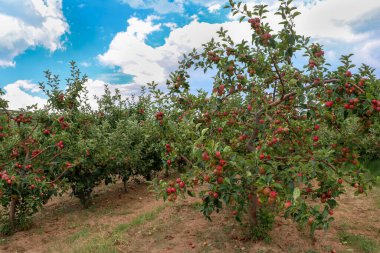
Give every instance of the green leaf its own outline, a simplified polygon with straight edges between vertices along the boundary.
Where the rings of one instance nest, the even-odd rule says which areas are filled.
[[[226,146],[223,150],[223,153],[227,153],[232,151],[232,150],[230,146]]]
[[[299,188],[297,187],[296,187],[293,192],[293,199],[296,200],[300,197],[301,193]]]
[[[206,128],[202,130],[201,134],[203,137],[208,130],[208,128]]]
[[[195,196],[193,192],[189,190],[187,190],[187,194],[192,197],[194,197]]]

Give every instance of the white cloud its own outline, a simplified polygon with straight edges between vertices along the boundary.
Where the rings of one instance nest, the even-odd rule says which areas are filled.
[[[148,34],[157,31],[159,27],[153,24],[151,18],[144,21],[133,18],[128,21],[129,26],[125,32],[119,32],[113,39],[107,52],[97,57],[103,65],[120,67],[122,73],[134,76],[133,82],[142,85],[152,81],[161,82],[165,81],[170,71],[174,70],[181,56],[185,53],[191,51],[194,47],[198,47],[202,44],[207,42],[213,37],[215,37],[216,31],[220,29],[221,24],[217,24],[201,23],[194,19],[190,24],[180,28],[173,29],[169,35],[165,40],[165,45],[155,48],[146,44],[144,40]],[[230,31],[231,37],[237,40],[246,39],[250,38],[248,24],[240,24],[236,21],[223,24],[226,29]],[[138,33],[130,32],[132,31],[139,31]],[[145,29],[140,29],[140,27],[145,27]]]
[[[133,84],[134,83],[128,84],[110,84],[106,82],[99,80],[88,79],[88,80],[85,85],[88,91],[88,97],[90,106],[94,109],[98,108],[97,107],[97,104],[95,98],[94,100],[94,96],[101,97],[104,93],[104,89],[107,84],[109,88],[112,93],[114,93],[117,88],[120,92],[123,98],[130,97],[134,94],[139,94],[139,93],[141,89],[141,85]]]
[[[368,65],[373,66],[377,68],[380,68],[380,38],[376,40],[371,40],[365,43],[360,48],[356,48],[357,53],[354,58],[358,61],[360,61],[364,62]]]
[[[86,68],[91,66],[93,64],[90,62],[84,61],[80,63],[80,65]]]
[[[145,44],[145,40],[148,34],[149,34],[160,29],[160,25],[154,25],[152,21],[157,18],[153,16],[149,16],[146,20],[140,20],[134,17],[128,20],[129,25],[126,31],[117,33],[110,45],[108,50],[105,54],[97,56],[103,64],[110,66],[120,66],[123,73],[136,76],[136,82],[145,84],[155,79],[156,76],[163,76],[162,68],[157,63],[161,56],[157,53],[155,49]]]
[[[368,0],[357,1],[355,0],[345,0],[343,4],[341,0],[329,0],[327,1],[319,1],[313,5],[301,5],[300,10],[302,14],[297,19],[297,30],[303,34],[311,36],[315,38],[322,38],[347,42],[357,42],[369,38],[370,34],[365,32],[361,33],[354,32],[351,26],[352,22],[358,20],[376,8],[380,8],[380,1]]]
[[[165,23],[162,25],[171,29],[169,30],[172,30],[176,28],[177,28],[177,24],[172,22],[167,22],[169,23]]]
[[[208,6],[208,10],[210,13],[214,13],[218,11],[222,8],[221,4],[216,3]]]
[[[38,95],[41,91],[38,85],[31,82],[27,80],[19,80],[15,82],[10,84],[9,84],[4,87],[5,95],[2,97],[9,102],[9,108],[15,110],[36,104],[40,107],[46,104],[47,100]],[[34,94],[32,95],[28,93]]]
[[[0,7],[0,67],[10,67],[15,66],[14,58],[23,53],[26,49],[38,46],[42,46],[53,52],[64,47],[61,38],[68,30],[68,25],[62,13],[62,0],[16,0],[12,1],[4,0],[0,0]]]

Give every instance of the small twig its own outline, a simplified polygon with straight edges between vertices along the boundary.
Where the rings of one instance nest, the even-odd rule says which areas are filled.
[[[280,81],[282,89],[282,93],[281,98],[283,98],[285,94],[285,87],[284,82],[282,78],[281,74],[276,63],[272,54],[271,55],[271,51],[269,51],[269,54],[272,60],[273,64],[275,68],[275,70]]]
[[[188,164],[193,165],[193,164],[188,158],[181,154],[180,157],[185,160]]]
[[[353,83],[352,85],[356,88],[362,93],[365,93],[365,91],[355,84]]]

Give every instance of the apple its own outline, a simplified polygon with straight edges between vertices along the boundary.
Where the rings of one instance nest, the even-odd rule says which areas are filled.
[[[345,76],[348,77],[352,77],[352,73],[348,70],[345,72]]]
[[[275,191],[271,191],[269,195],[270,198],[276,198],[277,196],[277,192]]]
[[[202,159],[203,161],[207,161],[210,160],[210,156],[209,155],[206,151],[202,153]]]
[[[271,189],[269,187],[265,187],[263,190],[263,194],[266,196],[267,196],[271,193]]]
[[[290,201],[286,201],[284,204],[285,209],[288,209],[291,205],[292,207],[292,202]]]

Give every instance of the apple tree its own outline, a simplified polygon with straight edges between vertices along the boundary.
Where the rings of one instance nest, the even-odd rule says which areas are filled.
[[[2,103],[0,118],[0,176],[1,218],[3,225],[1,228],[1,233],[10,234],[16,229],[26,229],[30,224],[30,219],[31,215],[39,210],[51,196],[60,193],[60,179],[66,170],[65,161],[62,157],[65,152],[65,143],[58,134],[56,135],[59,125],[52,121],[46,110],[24,111],[15,112],[7,110],[6,103]]]
[[[233,15],[240,14],[240,22],[246,21],[252,30],[251,41],[234,42],[226,30],[220,29],[217,40],[212,39],[199,50],[195,50],[184,56],[178,69],[172,73],[168,81],[169,95],[163,95],[153,87],[152,92],[161,98],[158,102],[173,109],[168,112],[161,111],[155,117],[165,130],[174,129],[167,134],[162,134],[163,142],[175,148],[175,157],[186,157],[187,171],[175,182],[157,181],[156,189],[163,198],[173,200],[186,193],[194,194],[191,188],[198,184],[203,184],[199,191],[199,196],[202,200],[202,213],[210,219],[212,213],[227,207],[239,222],[250,225],[252,237],[256,239],[266,238],[277,215],[292,219],[301,224],[309,224],[312,236],[316,229],[327,229],[333,219],[334,209],[338,204],[338,197],[351,187],[355,190],[355,194],[363,194],[372,187],[362,162],[367,150],[378,155],[380,144],[380,82],[374,74],[374,69],[364,64],[357,68],[351,61],[351,55],[341,57],[341,65],[335,69],[326,62],[325,53],[321,45],[310,42],[310,38],[299,35],[295,29],[295,18],[300,14],[290,1],[281,0],[276,14],[282,18],[279,31],[272,30],[265,15],[269,12],[266,5],[255,5],[251,11],[245,4],[230,1],[229,7]],[[189,69],[216,70],[211,96],[205,96],[205,91],[195,95],[189,92]],[[170,162],[171,167],[177,166]]]

